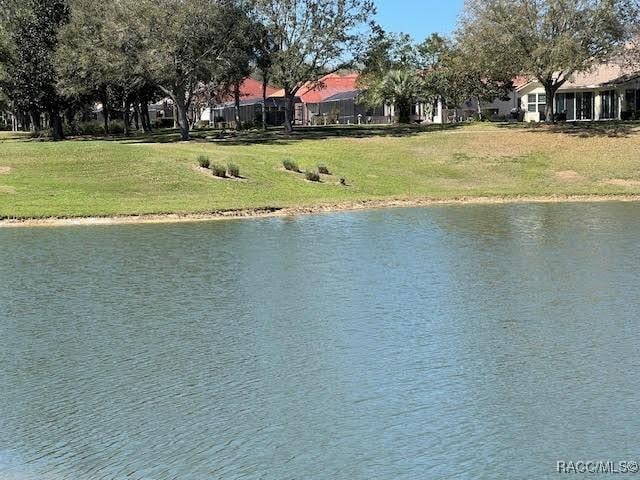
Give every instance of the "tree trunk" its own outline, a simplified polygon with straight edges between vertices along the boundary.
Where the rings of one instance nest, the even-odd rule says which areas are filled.
[[[267,113],[266,109],[267,93],[268,81],[266,77],[263,79],[262,86],[262,96],[263,100],[262,111],[262,130],[265,131],[267,130]]]
[[[31,124],[30,122],[32,132],[36,132],[40,130],[41,128],[40,115],[40,111],[36,109],[32,109],[30,112],[30,116]]]
[[[149,115],[149,105],[146,100],[142,103],[142,113],[147,120],[147,125],[149,128],[149,132],[153,132],[153,126],[151,123],[151,115]]]
[[[555,96],[559,87],[559,86],[552,84],[545,84],[546,103],[545,110],[545,123],[555,123],[554,105],[555,101]]]
[[[66,121],[73,135],[77,135],[79,130],[77,125],[76,118],[76,113],[74,108],[73,107],[69,107],[69,108],[65,110],[64,116],[66,117]]]
[[[184,92],[177,92],[174,99],[174,104],[177,111],[177,120],[180,130],[181,140],[186,141],[190,139],[189,131],[190,131],[187,108],[186,100]]]
[[[103,112],[104,131],[107,136],[110,132],[109,124],[109,120],[108,97],[106,89],[101,89],[99,96],[100,101],[102,104]]]
[[[405,102],[402,102],[397,104],[398,112],[398,120],[400,124],[411,124],[411,105]]]
[[[139,103],[138,101],[134,101],[134,123],[136,131],[140,130],[140,112]]]
[[[236,130],[242,130],[242,122],[240,116],[240,83],[236,82],[234,85],[234,118],[236,126]]]
[[[131,123],[130,114],[130,106],[128,100],[123,100],[123,109],[124,131],[124,135],[128,137],[130,134],[130,121]]]
[[[286,90],[285,93],[285,123],[284,128],[287,133],[291,133],[293,130],[293,125],[295,112],[295,108],[294,95]]]
[[[173,119],[174,123],[173,127],[174,129],[179,127],[178,110],[178,109],[176,104],[174,100],[173,109]]]
[[[152,130],[149,114],[148,104],[146,100],[142,100],[140,104],[140,109],[141,121],[143,129],[145,133],[150,133]]]
[[[52,130],[52,137],[54,141],[63,140],[64,136],[63,124],[59,113],[56,109],[52,109],[49,111],[50,121],[50,126]]]

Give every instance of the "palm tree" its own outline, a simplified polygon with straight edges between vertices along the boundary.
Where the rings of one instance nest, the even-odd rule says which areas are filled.
[[[392,70],[386,73],[382,79],[369,93],[378,103],[389,102],[394,105],[399,123],[407,124],[411,122],[411,109],[413,105],[419,101],[422,93],[422,83],[417,72],[408,70],[400,69],[402,70]]]

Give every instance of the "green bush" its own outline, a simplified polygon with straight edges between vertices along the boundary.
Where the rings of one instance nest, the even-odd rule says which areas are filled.
[[[331,174],[327,166],[321,164],[319,165],[318,166],[318,171],[320,174],[327,175],[331,175]]]
[[[227,166],[227,171],[230,177],[240,178],[240,167],[233,163],[229,163]]]
[[[305,177],[308,181],[315,182],[320,182],[320,175],[318,172],[312,171],[308,171],[305,173]]]
[[[284,167],[287,171],[300,172],[300,170],[296,162],[290,159],[286,159],[284,160],[283,161],[283,165]]]
[[[207,169],[210,167],[211,163],[209,157],[205,155],[199,155],[197,160],[200,167],[203,168]]]
[[[226,167],[221,164],[215,163],[210,166],[213,173],[213,175],[222,178],[226,178]]]
[[[105,131],[104,130],[104,126],[103,122],[97,121],[91,121],[87,122],[80,122],[77,126],[79,135],[104,135]]]

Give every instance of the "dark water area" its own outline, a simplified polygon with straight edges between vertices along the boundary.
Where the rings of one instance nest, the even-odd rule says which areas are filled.
[[[640,205],[631,203],[457,206],[331,214],[296,218],[171,225],[0,229],[0,480],[185,479],[322,479],[557,478],[557,461],[640,461],[640,345]]]

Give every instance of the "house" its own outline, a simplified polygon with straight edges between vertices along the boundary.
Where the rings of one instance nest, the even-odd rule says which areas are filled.
[[[640,118],[640,73],[620,62],[610,62],[598,65],[589,71],[572,75],[567,82],[560,87],[554,99],[554,112],[558,121],[566,121],[630,120]],[[520,108],[525,112],[524,117],[525,122],[537,122],[545,120],[545,112],[547,101],[545,90],[539,82],[532,80],[520,86],[517,90]]]
[[[337,93],[326,98],[320,102],[306,105],[307,110],[310,117],[310,123],[318,125],[339,124],[380,124],[391,123],[391,119],[387,108],[383,105],[375,107],[370,107],[364,104],[361,100],[361,96],[365,91],[356,89]]]
[[[164,99],[148,104],[149,118],[153,128],[164,128],[173,127],[175,122],[176,114],[173,102],[169,97]],[[102,123],[104,120],[104,107],[101,102],[93,105],[91,113],[91,119]],[[109,114],[111,120],[122,120],[123,116],[122,110],[111,110]],[[133,120],[134,111],[132,108],[131,112]]]
[[[474,99],[469,100],[456,108],[445,108],[442,101],[438,101],[436,106],[433,109],[433,123],[449,123],[476,117],[480,111],[485,119],[498,120],[516,119],[515,114],[520,104],[520,98],[518,91],[521,87],[529,83],[529,79],[525,77],[516,77],[513,82],[514,89],[504,98],[497,98],[490,102],[482,102],[478,106],[478,101]]]
[[[383,105],[372,107],[364,105],[360,100],[363,90],[359,88],[358,83],[359,73],[349,72],[345,73],[334,73],[324,76],[317,82],[310,82],[300,88],[296,95],[294,122],[299,125],[352,124],[365,123],[388,123],[392,121],[387,108]],[[273,94],[272,98],[284,98],[284,90],[279,90]]]
[[[239,116],[241,121],[246,124],[256,123],[261,123],[262,119],[262,110],[264,101],[263,96],[263,82],[250,77],[243,81],[240,87],[240,105]],[[207,107],[203,109],[200,115],[200,121],[208,122],[212,125],[223,124],[231,124],[235,122],[235,100],[233,94],[223,98],[220,102]],[[271,86],[267,86],[267,101],[265,107],[267,111],[267,124],[276,126],[284,124],[284,100],[271,97],[278,90]]]

